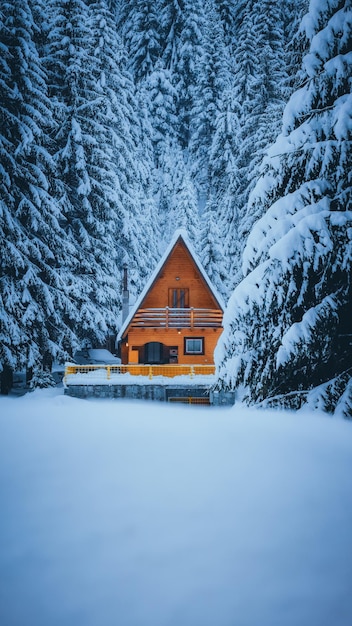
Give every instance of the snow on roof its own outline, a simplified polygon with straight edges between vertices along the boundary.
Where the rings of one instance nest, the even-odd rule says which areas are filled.
[[[138,309],[139,309],[143,301],[159,274],[166,261],[177,243],[181,239],[187,248],[199,272],[215,298],[221,310],[223,311],[225,306],[222,298],[210,281],[202,265],[200,260],[193,247],[189,239],[187,231],[184,229],[177,229],[174,234],[170,242],[146,284],[144,288],[131,309],[129,314],[126,318],[121,327],[116,340],[119,341],[131,322],[133,317]]]

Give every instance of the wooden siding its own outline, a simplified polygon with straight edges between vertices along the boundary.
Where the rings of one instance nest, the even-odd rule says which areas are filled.
[[[177,329],[152,329],[130,328],[128,335],[128,345],[122,343],[121,352],[122,363],[144,363],[144,346],[150,342],[160,342],[167,348],[177,348],[178,353],[176,362],[179,364],[213,364],[215,347],[222,332],[222,328],[213,328],[195,329],[192,331],[189,329],[181,329],[179,333]],[[184,354],[184,337],[204,337],[204,354]],[[165,350],[165,355],[164,362],[167,363],[171,361],[167,355],[167,350]]]

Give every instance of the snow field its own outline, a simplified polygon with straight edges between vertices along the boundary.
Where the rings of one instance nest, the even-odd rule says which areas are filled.
[[[239,406],[228,408],[171,406],[164,404],[124,401],[80,400],[64,396],[62,390],[56,389],[0,399],[0,623],[6,626],[199,626],[350,626],[352,619],[351,573],[352,471],[352,426],[348,422],[313,413],[254,412]]]

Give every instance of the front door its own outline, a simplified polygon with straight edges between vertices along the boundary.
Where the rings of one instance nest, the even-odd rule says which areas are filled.
[[[145,345],[145,363],[150,364],[159,364],[163,362],[163,344],[159,342],[150,342]]]

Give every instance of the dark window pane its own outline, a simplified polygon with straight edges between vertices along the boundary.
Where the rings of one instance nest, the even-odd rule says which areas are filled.
[[[172,306],[173,308],[177,308],[178,306],[178,296],[177,289],[174,289],[173,292],[173,299]]]
[[[179,304],[180,309],[185,307],[185,292],[182,288],[180,291]]]

